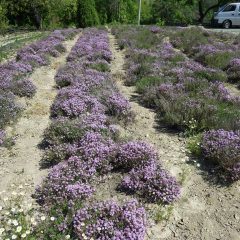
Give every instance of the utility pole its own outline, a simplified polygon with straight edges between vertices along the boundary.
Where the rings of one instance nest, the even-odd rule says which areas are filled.
[[[142,0],[139,0],[139,6],[138,19],[138,25],[142,24],[141,23],[141,12],[142,4]]]

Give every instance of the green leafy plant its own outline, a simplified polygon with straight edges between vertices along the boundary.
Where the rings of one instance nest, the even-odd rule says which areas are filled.
[[[196,135],[191,137],[187,139],[187,148],[191,154],[192,154],[197,157],[200,157],[202,152],[201,149],[202,134],[198,134]]]

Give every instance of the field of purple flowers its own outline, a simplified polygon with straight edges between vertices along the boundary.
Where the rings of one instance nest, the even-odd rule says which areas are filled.
[[[142,102],[147,106],[156,109],[160,121],[168,126],[182,131],[186,137],[190,137],[194,139],[189,146],[190,150],[195,153],[202,156],[208,161],[220,167],[224,174],[224,178],[231,180],[238,180],[240,177],[239,173],[240,155],[239,147],[240,141],[239,135],[240,119],[240,98],[231,95],[222,83],[228,80],[233,72],[237,79],[237,66],[238,62],[237,57],[240,57],[240,53],[238,52],[239,44],[236,37],[229,37],[224,35],[202,31],[199,29],[176,29],[173,31],[168,29],[156,27],[118,27],[112,30],[117,38],[121,49],[126,49],[127,64],[128,76],[126,84],[131,85],[135,85],[142,98]],[[213,60],[207,61],[208,57]]]
[[[37,228],[35,235],[42,239],[62,239],[66,237],[76,239],[130,239],[143,240],[146,234],[147,218],[144,203],[154,203],[167,204],[171,203],[179,197],[180,191],[179,185],[173,177],[160,166],[157,153],[149,144],[139,141],[127,141],[119,137],[118,125],[129,124],[135,119],[129,103],[119,92],[113,81],[109,71],[112,58],[107,31],[96,29],[86,29],[73,48],[67,59],[67,64],[59,70],[56,76],[56,83],[59,88],[58,94],[51,108],[52,123],[45,132],[42,145],[45,149],[45,155],[42,163],[43,167],[52,166],[48,175],[36,190],[35,197],[45,215],[57,217],[57,221],[44,223]],[[120,181],[117,190],[127,194],[131,194],[135,199],[123,203],[110,200],[102,202],[96,202],[94,195],[94,187],[101,183],[100,178],[112,172],[118,172],[122,174],[122,182]]]
[[[73,37],[78,31],[71,29],[66,30],[57,30],[52,33],[44,39],[31,44],[25,47],[18,52],[16,59],[0,65],[0,134],[0,145],[3,144],[5,135],[4,130],[6,126],[14,121],[19,115],[22,109],[20,105],[16,102],[16,96],[21,97],[25,97],[32,98],[36,91],[36,88],[30,78],[29,80],[29,76],[34,70],[34,69],[48,64],[50,56],[55,57],[59,56],[65,49],[63,45],[63,41]]]

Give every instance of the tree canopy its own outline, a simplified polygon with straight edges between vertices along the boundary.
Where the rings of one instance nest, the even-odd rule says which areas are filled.
[[[139,0],[0,0],[0,28],[8,27],[7,25],[19,27],[19,26],[41,28],[50,28],[65,27],[74,25],[82,27],[90,26],[100,24],[104,24],[117,22],[127,24],[133,24],[137,23],[138,7]],[[232,1],[224,0],[142,0],[142,24],[153,24],[159,22],[172,25],[181,24],[190,24],[199,22],[201,23],[211,15],[212,11],[217,9],[219,6]]]

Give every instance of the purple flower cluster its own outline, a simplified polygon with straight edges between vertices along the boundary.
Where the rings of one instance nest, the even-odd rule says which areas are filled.
[[[117,167],[128,170],[139,167],[148,165],[149,163],[157,161],[158,157],[156,152],[154,148],[148,144],[144,142],[139,142],[134,141],[123,144],[119,147],[119,149],[115,164],[116,166]]]
[[[233,59],[232,59],[227,67],[226,72],[228,76],[228,78],[231,82],[235,82],[239,84],[240,84],[240,58],[235,58]]]
[[[204,155],[207,159],[216,163],[225,168],[232,167],[240,162],[240,133],[239,131],[233,132],[235,131],[227,131],[223,130],[219,129],[221,130],[215,130],[209,131],[204,134],[201,146]]]
[[[121,184],[121,188],[131,193],[137,192],[140,196],[151,202],[163,203],[168,204],[174,202],[178,198],[180,194],[180,190],[179,185],[174,177],[170,176],[168,172],[163,169],[154,162],[152,162],[145,166],[137,167],[131,170],[129,174],[123,180]]]
[[[44,181],[41,186],[36,189],[35,196],[38,203],[42,205],[49,206],[57,202],[59,203],[63,201],[73,200],[77,198],[78,200],[82,200],[88,197],[93,193],[94,189],[88,184],[89,180],[92,176],[96,174],[96,168],[92,167],[86,162],[82,161],[79,157],[71,157],[70,159],[59,164],[52,168],[46,179]]]
[[[6,125],[10,123],[15,120],[22,109],[18,104],[16,104],[15,96],[10,92],[7,92],[0,90],[0,129],[4,129]]]
[[[33,96],[36,90],[30,80],[26,79],[26,76],[33,71],[32,66],[27,63],[21,62],[10,61],[10,62],[0,65],[0,88],[5,91],[9,91],[15,93],[13,94],[17,95],[21,97],[24,96],[29,97]]]
[[[114,93],[108,97],[106,102],[108,107],[108,114],[118,117],[119,119],[123,119],[125,118],[130,120],[132,116],[131,111],[131,107],[127,99],[125,99],[122,95],[118,93]]]
[[[79,210],[75,215],[73,223],[75,233],[79,239],[85,239],[108,240],[112,239],[119,240],[131,239],[136,240],[143,240],[145,236],[146,230],[146,216],[144,208],[140,207],[135,199],[130,201],[121,206],[116,203],[112,201],[109,201],[87,206]]]
[[[233,165],[233,166],[226,169],[227,173],[229,176],[230,180],[235,181],[240,180],[240,162],[237,163]]]
[[[151,32],[155,34],[161,33],[162,31],[162,29],[160,27],[156,26],[151,26],[150,29]]]
[[[98,171],[99,172],[107,172],[112,169],[111,168],[110,163],[114,160],[116,153],[117,148],[115,143],[111,140],[107,138],[108,139],[104,139],[104,138],[100,133],[88,132],[81,140],[79,143],[78,154],[80,154],[84,160],[88,162],[88,164],[95,167]]]
[[[120,185],[120,189],[126,191],[130,193],[136,193],[148,201],[153,202],[159,202],[168,204],[172,202],[178,198],[180,194],[180,188],[175,178],[170,176],[168,172],[163,169],[157,162],[159,162],[158,156],[156,152],[153,147],[143,142],[129,142],[124,144],[119,147],[119,151],[116,160],[116,167],[130,171],[124,178]]]

